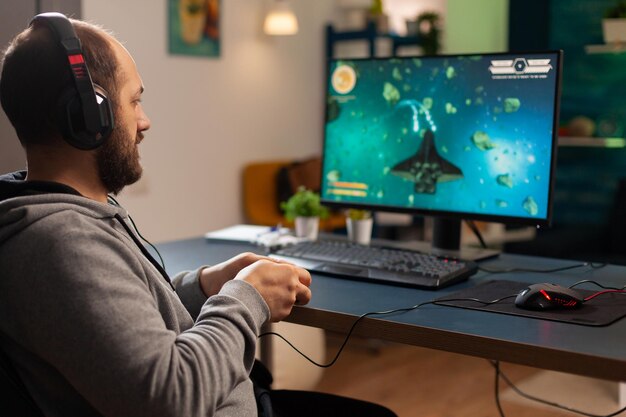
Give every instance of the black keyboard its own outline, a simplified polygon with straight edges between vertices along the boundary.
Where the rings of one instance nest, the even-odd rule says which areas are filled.
[[[341,240],[321,240],[312,242],[305,242],[277,250],[272,256],[290,261],[312,271],[356,279],[377,281],[428,289],[436,289],[465,280],[477,272],[477,265],[472,262],[439,256],[403,249],[379,246],[365,246]]]

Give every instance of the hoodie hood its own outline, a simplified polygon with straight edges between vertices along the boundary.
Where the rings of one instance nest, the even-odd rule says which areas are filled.
[[[84,197],[73,188],[59,183],[40,181],[25,181],[27,171],[19,171],[0,176],[0,245],[12,236],[19,233],[42,218],[69,210],[76,211],[95,219],[112,219],[118,215],[124,220],[128,217],[126,210],[119,206],[101,203]]]
[[[27,171],[24,170],[0,175],[0,202],[10,198],[27,195],[54,193],[71,194],[80,196],[80,193],[71,187],[60,183],[41,181],[26,181]]]

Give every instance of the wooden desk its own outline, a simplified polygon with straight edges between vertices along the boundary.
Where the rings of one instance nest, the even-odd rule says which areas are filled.
[[[366,318],[356,327],[355,334],[463,354],[587,376],[618,381],[626,379],[626,318],[606,327],[589,327],[465,309],[429,305],[410,312],[377,318]],[[626,282],[626,267],[610,266],[600,269],[580,268],[552,274],[523,273],[489,274],[481,272],[466,282],[436,292],[340,279],[314,274],[312,286],[313,299],[309,305],[296,308],[286,321],[346,333],[358,315],[372,311],[380,311],[415,305],[477,284],[487,279],[497,279],[530,282],[550,282],[567,285],[583,279],[592,279],[611,286],[623,286]],[[203,237],[165,243],[158,245],[170,273],[219,262],[243,251],[259,251],[251,245],[209,243]],[[537,269],[545,269],[571,265],[571,261],[503,254],[498,258],[481,264],[493,269],[508,268],[516,266]]]

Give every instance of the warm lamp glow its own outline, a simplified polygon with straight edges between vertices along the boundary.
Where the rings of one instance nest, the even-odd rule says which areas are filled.
[[[264,32],[269,35],[295,35],[298,31],[298,21],[288,2],[283,0],[278,0],[274,2],[267,15],[264,22]]]

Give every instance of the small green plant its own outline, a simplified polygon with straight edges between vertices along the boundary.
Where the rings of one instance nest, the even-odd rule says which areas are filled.
[[[348,209],[347,213],[347,217],[353,220],[363,220],[371,218],[372,214],[371,211],[367,210],[357,209]]]
[[[440,46],[440,17],[438,13],[433,11],[427,11],[419,14],[416,19],[418,30],[418,34],[422,40],[422,46],[425,55],[435,55],[438,53]]]
[[[605,18],[613,19],[618,18],[626,18],[626,0],[621,0],[616,2],[615,6],[612,7],[608,9],[605,13]]]
[[[281,208],[284,212],[286,218],[291,221],[298,217],[317,217],[324,218],[328,217],[328,209],[320,204],[320,195],[303,187],[299,187],[296,193],[285,202],[281,202]]]
[[[371,5],[369,9],[369,13],[373,16],[378,16],[383,15],[384,6],[383,5],[383,0],[373,0]]]

